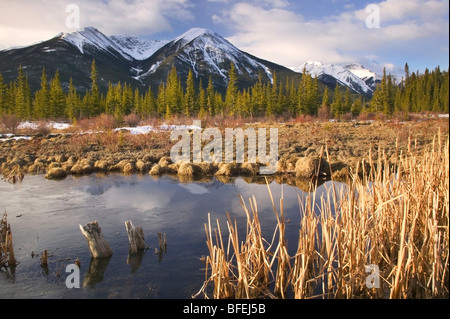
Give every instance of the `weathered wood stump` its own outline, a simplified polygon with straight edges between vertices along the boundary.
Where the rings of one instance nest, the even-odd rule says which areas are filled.
[[[5,213],[2,218],[0,222],[0,268],[8,264],[8,266],[13,267],[17,264],[15,257],[13,246],[12,234],[10,225],[7,221],[7,214]]]
[[[47,250],[43,250],[43,252],[41,256],[41,266],[43,267],[47,267],[48,265],[48,254]]]
[[[163,235],[161,232],[158,232],[158,239],[160,248],[160,252],[167,252],[167,240],[165,232]]]
[[[150,247],[145,243],[142,227],[138,226],[134,226],[131,221],[126,221],[125,224],[128,236],[129,241],[130,253],[133,254],[137,253],[138,251],[143,250]]]
[[[84,236],[87,240],[91,254],[93,258],[107,258],[113,255],[113,251],[109,245],[104,237],[100,228],[97,221],[92,222],[87,224],[83,226],[79,225],[81,231]]]

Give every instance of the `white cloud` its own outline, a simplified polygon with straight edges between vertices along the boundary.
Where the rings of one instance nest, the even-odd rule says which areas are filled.
[[[364,63],[368,61],[367,57],[381,61],[386,61],[386,66],[392,68],[392,61],[388,60],[387,56],[400,56],[404,58],[403,65],[414,53],[413,46],[423,46],[431,48],[438,47],[438,43],[435,39],[440,40],[439,49],[448,37],[448,2],[433,0],[415,0],[411,1],[395,0],[387,0],[379,3],[381,28],[377,29],[370,29],[366,27],[366,20],[369,14],[365,9],[347,11],[337,16],[329,16],[323,17],[319,20],[307,20],[301,15],[282,7],[267,7],[253,3],[243,2],[235,4],[228,12],[220,17],[226,24],[231,26],[236,33],[228,39],[238,47],[257,56],[288,66],[297,66],[308,60],[319,60],[326,63],[344,64],[354,62]]]
[[[101,1],[79,0],[75,3],[80,8],[80,27],[93,26],[110,35],[115,34],[147,35],[165,31],[171,31],[171,18],[180,21],[192,21],[194,17],[190,11],[191,5],[189,0],[115,0]],[[70,13],[66,13],[66,7],[73,2],[72,0],[60,1],[36,0],[18,0],[14,1],[0,1],[0,49],[4,49],[13,45],[26,45],[49,38],[61,32],[70,32],[77,31],[66,26],[66,18]]]

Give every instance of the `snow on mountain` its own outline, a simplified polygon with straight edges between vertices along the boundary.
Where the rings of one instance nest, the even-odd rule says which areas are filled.
[[[59,37],[62,39],[69,43],[70,43],[77,47],[82,54],[84,54],[87,46],[92,46],[100,50],[108,51],[114,55],[118,53],[123,57],[128,60],[133,60],[132,56],[125,52],[120,45],[119,45],[109,37],[105,35],[99,31],[95,28],[91,27],[87,27],[82,30],[71,33],[64,33]]]
[[[95,28],[91,27],[87,27],[82,30],[71,33],[63,33],[59,35],[59,37],[77,47],[82,54],[84,54],[87,45],[93,46],[98,49],[107,51],[113,54],[118,53],[127,60],[143,60],[148,58],[169,41],[160,41],[156,40],[148,41],[129,36],[114,36],[108,37]]]
[[[139,60],[144,60],[148,58],[154,54],[158,50],[170,41],[163,40],[151,40],[149,41],[140,39],[135,37],[127,36],[111,36],[111,40],[112,40],[120,47],[122,51],[133,57],[134,59]]]
[[[302,72],[304,70],[313,76],[317,76],[320,80],[325,77],[330,76],[335,79],[340,84],[349,87],[356,92],[364,94],[370,94],[375,90],[365,82],[364,77],[371,77],[376,75],[370,71],[365,69],[361,66],[357,68],[354,64],[353,68],[340,66],[331,64],[322,64],[321,62],[313,61],[308,61],[298,67],[292,68],[295,72]]]
[[[344,68],[348,69],[350,71],[358,77],[365,81],[366,80],[370,78],[373,78],[377,80],[381,80],[383,78],[374,72],[366,68],[360,64],[353,63],[355,64],[345,65]]]
[[[219,74],[226,83],[228,80],[228,70],[229,62],[233,62],[239,75],[246,73],[251,77],[257,79],[259,73],[254,70],[263,70],[267,75],[271,81],[273,80],[272,73],[266,66],[252,58],[248,55],[241,51],[220,35],[207,29],[199,28],[192,28],[166,45],[169,53],[177,52],[177,58],[191,66],[191,68],[197,77],[202,67],[203,71],[206,67],[212,73]],[[155,62],[143,76],[147,76],[156,72],[159,67],[168,56],[162,55],[159,60]]]
[[[181,40],[182,40],[188,43],[203,35],[208,35],[215,36],[215,34],[211,31],[207,29],[203,28],[192,28],[183,34],[173,40],[173,42],[177,42]]]

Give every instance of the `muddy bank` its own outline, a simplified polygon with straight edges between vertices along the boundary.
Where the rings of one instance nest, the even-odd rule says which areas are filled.
[[[22,179],[28,174],[41,174],[50,179],[64,178],[68,175],[83,175],[99,172],[103,173],[116,172],[127,174],[149,174],[155,176],[170,174],[186,181],[199,179],[205,176],[215,176],[226,179],[237,176],[258,177],[260,164],[173,164],[169,156],[171,149],[175,142],[170,142],[170,133],[166,132],[157,134],[133,135],[126,132],[108,132],[92,134],[37,134],[22,138],[0,139],[0,172],[5,180],[12,182]],[[319,122],[268,125],[264,124],[252,124],[251,127],[278,127],[279,151],[279,160],[276,177],[290,184],[303,184],[314,178],[345,180],[351,170],[355,169],[358,163],[371,157],[376,160],[380,157],[394,164],[400,154],[412,149],[419,153],[430,144],[438,133],[447,137],[449,129],[448,119],[438,119],[419,122],[357,122],[341,123]]]

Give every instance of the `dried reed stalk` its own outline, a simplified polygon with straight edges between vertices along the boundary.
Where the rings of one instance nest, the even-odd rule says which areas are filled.
[[[285,298],[291,295],[298,298],[448,298],[449,294],[449,138],[444,144],[439,133],[429,149],[418,155],[409,141],[407,154],[400,153],[393,163],[389,162],[385,153],[379,150],[375,161],[370,151],[368,162],[362,161],[350,175],[349,184],[339,188],[334,182],[318,205],[315,191],[299,201],[301,222],[295,256],[289,256],[284,232],[285,228],[282,193],[278,212],[269,186],[268,190],[277,222],[270,244],[263,236],[255,198],[250,199],[250,210],[241,197],[241,204],[247,216],[247,231],[243,242],[239,241],[237,224],[227,213],[228,247],[224,246],[219,220],[213,241],[210,215],[205,229],[210,255],[207,259],[205,282],[200,292],[208,297],[206,291],[209,283],[214,282],[213,298],[254,298],[258,297]],[[368,266],[375,266],[380,271],[374,274],[367,272]]]

